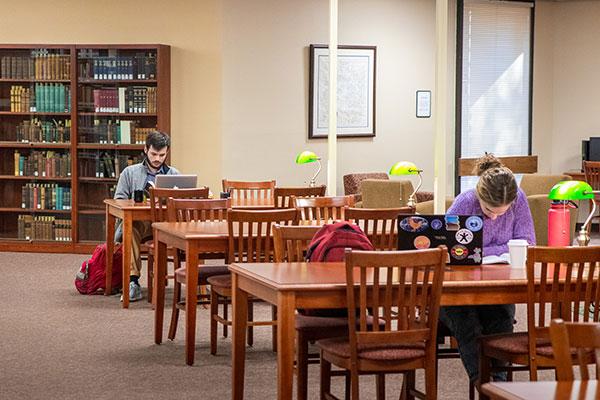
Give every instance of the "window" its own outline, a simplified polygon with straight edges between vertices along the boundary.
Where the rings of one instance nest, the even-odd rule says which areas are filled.
[[[458,17],[457,62],[457,126],[456,165],[459,158],[478,157],[489,151],[497,156],[528,155],[531,151],[531,83],[533,2],[505,1],[464,0],[459,2]],[[457,182],[456,193],[474,187],[477,177],[463,177]]]

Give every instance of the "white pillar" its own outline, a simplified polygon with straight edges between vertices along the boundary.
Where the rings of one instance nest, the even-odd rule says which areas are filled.
[[[447,124],[447,50],[448,44],[447,40],[448,20],[448,0],[436,0],[436,77],[435,82],[433,115],[435,122],[434,153],[434,213],[438,214],[442,214],[446,211],[445,207],[447,171],[446,146]]]
[[[337,35],[338,23],[338,0],[330,0],[329,60],[329,113],[328,136],[327,180],[327,189],[328,195],[335,196],[337,192],[337,170],[336,166],[337,162],[337,55],[338,39]]]

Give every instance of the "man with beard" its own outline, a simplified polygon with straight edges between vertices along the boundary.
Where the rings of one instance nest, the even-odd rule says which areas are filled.
[[[144,151],[145,156],[143,162],[126,167],[120,174],[114,197],[116,199],[132,199],[135,190],[147,190],[153,185],[157,174],[179,174],[176,169],[168,166],[165,162],[170,146],[170,139],[167,134],[154,130],[147,135]],[[132,228],[132,253],[130,271],[129,297],[132,302],[142,299],[142,292],[138,281],[140,276],[141,267],[140,248],[141,242],[152,238],[152,229],[150,221],[134,221]],[[116,241],[120,241],[123,232],[120,225],[116,233]]]

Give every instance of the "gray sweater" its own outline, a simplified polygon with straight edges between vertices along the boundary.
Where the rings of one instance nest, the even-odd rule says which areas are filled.
[[[144,190],[146,186],[148,172],[149,172],[148,168],[145,163],[139,163],[126,167],[121,173],[117,185],[114,197],[116,199],[129,199],[133,198],[133,192],[136,190]],[[179,171],[173,167],[169,167],[165,165],[167,175],[172,175],[179,174]]]

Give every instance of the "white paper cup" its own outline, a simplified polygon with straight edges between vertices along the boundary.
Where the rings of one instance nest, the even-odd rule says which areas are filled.
[[[526,264],[527,252],[527,248],[528,244],[527,240],[521,239],[512,239],[514,240],[509,240],[508,245],[509,250],[510,262],[511,267],[518,268],[524,268]]]

